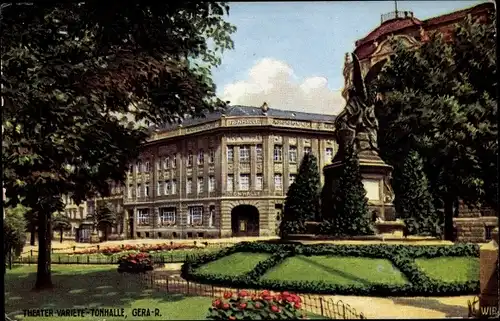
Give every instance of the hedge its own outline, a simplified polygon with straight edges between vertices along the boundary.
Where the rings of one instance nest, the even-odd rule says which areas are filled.
[[[306,293],[370,296],[445,296],[475,294],[479,292],[479,281],[455,282],[446,282],[430,278],[420,270],[415,262],[415,258],[431,258],[447,256],[458,257],[479,257],[479,246],[475,244],[457,244],[449,246],[388,245],[384,244],[370,245],[345,245],[323,244],[308,245],[298,244],[274,244],[254,242],[241,242],[233,247],[218,252],[190,258],[182,265],[181,276],[187,280],[201,283],[240,288],[265,289],[277,291],[285,290]],[[387,259],[407,277],[408,283],[403,285],[383,284],[355,285],[340,285],[319,281],[296,281],[266,280],[261,278],[265,273],[288,258],[297,255],[314,256],[318,255],[347,256]],[[200,266],[236,252],[272,253],[272,255],[267,259],[258,263],[253,270],[238,276],[230,276],[222,274],[205,274],[197,273],[196,269]]]

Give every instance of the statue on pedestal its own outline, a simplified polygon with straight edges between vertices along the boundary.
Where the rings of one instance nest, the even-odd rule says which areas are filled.
[[[373,104],[369,104],[365,84],[362,76],[360,63],[356,55],[352,53],[352,85],[348,90],[347,103],[343,111],[337,117],[335,121],[335,131],[334,135],[339,146],[339,157],[343,157],[342,153],[347,146],[353,145],[355,151],[359,153],[365,151],[378,151],[377,140],[378,122],[375,115],[375,108]]]

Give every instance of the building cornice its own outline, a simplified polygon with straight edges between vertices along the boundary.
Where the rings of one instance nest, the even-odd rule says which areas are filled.
[[[277,129],[294,130],[329,133],[333,133],[334,129],[334,124],[330,121],[321,122],[317,121],[298,120],[260,116],[251,117],[231,116],[229,117],[223,117],[217,120],[197,125],[186,127],[181,127],[169,131],[154,133],[146,141],[147,145],[175,137],[184,137],[209,131],[239,128],[259,127],[263,127],[271,129]]]

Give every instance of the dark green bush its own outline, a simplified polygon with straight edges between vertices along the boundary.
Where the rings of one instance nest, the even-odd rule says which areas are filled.
[[[420,270],[415,262],[415,258],[431,258],[447,256],[479,257],[479,246],[475,244],[458,244],[450,246],[426,246],[377,244],[373,245],[344,245],[322,244],[311,245],[293,244],[275,244],[256,242],[242,242],[231,248],[212,254],[193,258],[185,263],[182,268],[182,276],[188,280],[209,284],[214,284],[231,287],[274,290],[279,291],[283,290],[310,293],[367,296],[373,295],[380,296],[428,296],[476,294],[479,290],[479,281],[455,282],[445,282],[431,279]],[[314,256],[318,255],[368,257],[373,258],[382,258],[390,260],[394,266],[400,270],[408,280],[408,284],[401,285],[385,284],[353,285],[339,285],[321,281],[285,281],[260,279],[265,273],[282,262],[287,258],[296,255]],[[196,273],[195,269],[201,265],[231,254],[236,252],[251,252],[272,253],[271,257],[258,263],[253,270],[243,275],[235,276]]]

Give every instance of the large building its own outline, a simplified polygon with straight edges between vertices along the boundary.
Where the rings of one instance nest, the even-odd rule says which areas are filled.
[[[430,32],[437,31],[443,33],[446,40],[452,41],[452,32],[457,24],[469,15],[483,21],[495,8],[494,3],[483,3],[473,7],[424,20],[420,20],[414,16],[412,12],[406,11],[396,11],[382,15],[380,26],[371,31],[366,37],[356,41],[354,51],[360,61],[363,76],[368,81],[377,75],[392,52],[388,38],[392,36],[400,40],[409,47],[417,46],[422,42],[427,40]],[[458,217],[454,218],[454,223],[457,235],[457,240],[469,242],[483,242],[491,240],[492,231],[498,224],[497,213],[490,208],[470,209],[461,203],[458,210]],[[345,81],[345,85],[342,93],[345,98],[351,83],[351,76],[352,64],[347,53],[343,72]]]
[[[330,162],[337,149],[332,133],[334,116],[268,109],[265,103],[262,108],[238,106],[229,107],[223,112],[207,113],[206,118],[188,119],[181,125],[170,126],[155,132],[144,146],[140,158],[130,167],[123,197],[126,213],[126,233],[129,238],[161,238],[224,237],[249,235],[262,236],[275,235],[287,190],[295,178],[302,157],[309,152],[317,156],[320,169]]]

